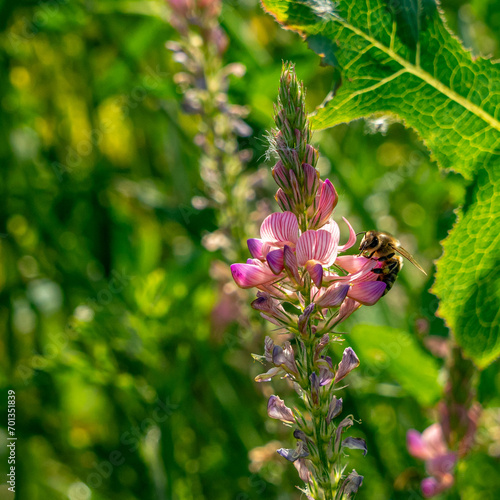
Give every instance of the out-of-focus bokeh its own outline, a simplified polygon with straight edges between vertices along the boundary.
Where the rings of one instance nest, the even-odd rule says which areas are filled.
[[[201,117],[184,113],[182,91],[174,77],[182,69],[164,45],[180,36],[168,21],[171,12],[162,1],[112,1],[42,0],[0,3],[0,155],[1,159],[0,244],[0,381],[3,391],[17,391],[17,499],[22,500],[201,500],[298,499],[300,481],[295,470],[274,452],[279,446],[293,447],[289,429],[266,417],[266,397],[273,393],[272,385],[253,382],[259,368],[249,354],[262,352],[264,335],[271,331],[247,305],[253,297],[237,290],[228,279],[227,234],[218,233],[218,205],[209,202],[200,170],[201,148],[195,144]],[[433,281],[407,263],[392,291],[376,307],[366,307],[342,327],[363,362],[343,394],[346,410],[362,421],[355,434],[366,437],[369,453],[363,458],[353,451],[350,465],[366,478],[358,499],[417,499],[424,467],[406,451],[405,436],[409,427],[421,431],[436,419],[432,409],[441,396],[439,341],[449,335],[445,326],[435,315],[437,300],[429,291]],[[402,125],[379,118],[367,122],[361,121],[316,134],[322,176],[331,178],[340,196],[335,217],[347,216],[357,231],[375,229],[393,232],[427,270],[440,254],[440,243],[454,222],[454,210],[467,195],[460,176],[440,173],[419,138]],[[279,28],[254,0],[233,0],[223,4],[219,21],[229,40],[223,63],[242,63],[247,74],[229,79],[229,102],[250,108],[245,120],[254,132],[239,140],[239,149],[247,152],[246,175],[250,176],[248,224],[257,234],[259,222],[276,207],[265,138],[271,119],[282,60],[292,60],[306,85],[311,112],[331,89],[332,69],[319,66],[319,60],[298,37]],[[499,497],[500,383],[497,362],[479,376],[478,397],[484,408],[475,451],[458,466],[457,486],[447,498],[492,500]],[[475,53],[500,57],[500,6],[497,0],[444,1],[442,6],[451,26]],[[6,394],[0,402],[0,470],[4,479],[7,469]],[[276,382],[281,395],[291,391],[283,381]],[[13,498],[3,484],[0,498]]]

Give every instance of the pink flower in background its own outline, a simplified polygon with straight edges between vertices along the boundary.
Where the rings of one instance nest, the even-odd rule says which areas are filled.
[[[457,455],[449,450],[446,444],[441,426],[440,424],[436,423],[429,427],[421,434],[415,430],[409,430],[407,434],[407,446],[411,455],[425,461],[426,470],[430,477],[425,478],[421,484],[422,493],[427,498],[432,497],[450,488],[454,482],[453,470],[457,460]]]

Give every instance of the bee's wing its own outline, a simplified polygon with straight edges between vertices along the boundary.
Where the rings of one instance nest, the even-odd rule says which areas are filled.
[[[427,274],[424,270],[416,261],[411,254],[405,250],[405,249],[400,246],[393,246],[393,249],[409,261],[418,269],[423,273],[427,276]]]

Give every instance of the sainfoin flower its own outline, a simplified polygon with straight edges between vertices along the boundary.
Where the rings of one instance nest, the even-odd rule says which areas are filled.
[[[424,461],[426,466],[426,470],[430,477],[425,478],[421,484],[422,493],[427,498],[432,497],[448,489],[453,485],[454,481],[453,471],[457,460],[457,454],[450,451],[447,446],[444,437],[442,429],[440,424],[435,423],[421,433],[415,430],[409,430],[407,434],[407,446],[411,455]]]
[[[345,466],[342,462],[347,450],[362,450],[366,455],[366,443],[361,438],[342,436],[354,422],[353,416],[344,417],[337,425],[334,420],[342,413],[342,400],[334,395],[336,383],[343,384],[360,362],[353,349],[347,346],[340,361],[327,352],[328,346],[337,337],[331,337],[332,329],[362,306],[373,306],[384,294],[386,285],[373,270],[381,266],[380,262],[360,256],[341,255],[356,244],[356,232],[346,218],[342,224],[348,231],[347,241],[341,243],[340,227],[333,217],[339,198],[337,191],[330,180],[321,180],[316,165],[320,154],[309,143],[311,133],[305,112],[304,92],[291,66],[286,66],[282,75],[275,118],[277,128],[271,134],[271,149],[279,156],[272,172],[278,187],[275,200],[283,211],[270,214],[261,224],[259,237],[247,240],[250,257],[246,263],[236,263],[231,266],[232,275],[238,287],[257,289],[257,296],[251,306],[282,332],[293,334],[281,345],[277,345],[270,337],[266,337],[264,354],[253,357],[266,365],[267,370],[255,377],[256,382],[267,382],[276,377],[284,378],[291,382],[304,404],[308,418],[295,406],[292,411],[277,395],[270,396],[267,409],[269,417],[295,427],[294,436],[297,440],[295,448],[280,448],[277,453],[293,463],[305,485],[304,493],[307,498],[352,498],[362,483],[363,477],[354,472],[344,474]]]

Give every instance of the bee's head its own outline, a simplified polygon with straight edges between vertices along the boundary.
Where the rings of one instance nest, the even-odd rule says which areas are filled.
[[[360,255],[365,252],[368,251],[371,253],[378,250],[382,243],[378,235],[379,233],[375,231],[367,231],[364,236],[361,242],[359,250],[360,250]]]

